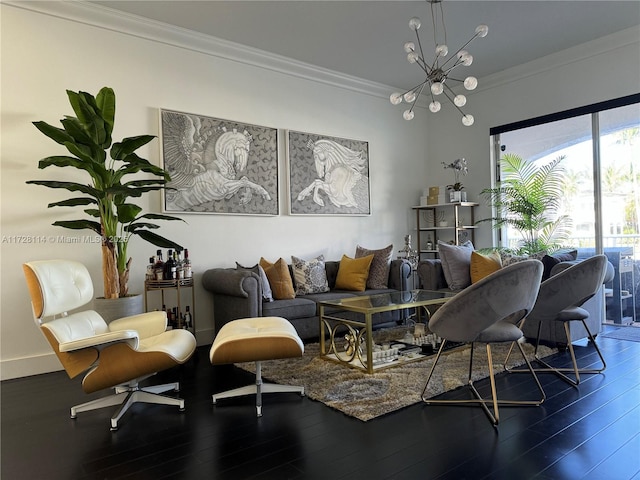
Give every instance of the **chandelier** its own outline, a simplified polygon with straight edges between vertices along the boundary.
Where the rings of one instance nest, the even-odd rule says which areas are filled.
[[[475,30],[475,35],[452,55],[447,58],[449,51],[446,38],[446,31],[442,6],[442,0],[426,0],[430,3],[434,35],[435,53],[435,58],[430,64],[426,62],[418,31],[421,26],[421,21],[416,16],[410,19],[409,26],[415,33],[418,46],[418,51],[414,42],[405,42],[404,47],[409,63],[416,64],[422,69],[426,76],[424,81],[403,93],[398,92],[391,94],[390,101],[394,106],[406,101],[411,107],[403,112],[404,120],[410,120],[414,118],[414,107],[423,90],[428,86],[431,101],[429,105],[429,110],[434,113],[440,111],[442,105],[436,98],[442,94],[452,103],[462,116],[462,125],[471,126],[474,122],[474,117],[463,112],[461,108],[466,104],[466,95],[456,94],[449,84],[453,82],[462,83],[465,89],[470,91],[476,89],[478,82],[476,77],[469,76],[462,80],[451,76],[452,71],[460,66],[468,66],[472,64],[473,56],[465,49],[476,37],[486,37],[489,28],[485,25],[479,25]],[[438,11],[435,7],[436,3],[440,5],[439,13],[444,37],[444,43],[440,44],[437,39],[437,21]]]

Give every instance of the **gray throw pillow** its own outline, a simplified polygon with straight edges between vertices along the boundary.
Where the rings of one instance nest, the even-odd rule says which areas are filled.
[[[257,274],[261,280],[263,300],[269,302],[273,302],[273,295],[268,279],[264,270],[258,263],[252,267],[245,267],[236,262],[236,268],[240,270],[247,270]]]
[[[382,249],[372,250],[357,245],[355,258],[365,257],[373,254],[374,257],[370,266],[368,277],[366,283],[366,287],[370,289],[384,289],[388,288],[388,281],[391,261],[392,257],[393,246],[392,244]]]
[[[467,241],[460,245],[453,245],[438,241],[438,248],[444,275],[448,285],[451,290],[460,290],[465,288],[471,284],[470,267],[471,259],[471,255],[474,250],[474,247],[471,241]]]

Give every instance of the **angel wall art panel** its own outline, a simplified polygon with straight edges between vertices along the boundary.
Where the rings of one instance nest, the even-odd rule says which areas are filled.
[[[278,215],[278,152],[277,129],[253,125],[199,115],[162,109],[160,113],[164,169],[170,174],[171,178],[164,193],[164,211],[169,212],[262,215]]]
[[[308,215],[370,215],[370,191],[368,142],[294,131],[288,131],[287,146],[289,174],[289,205],[291,214]]]

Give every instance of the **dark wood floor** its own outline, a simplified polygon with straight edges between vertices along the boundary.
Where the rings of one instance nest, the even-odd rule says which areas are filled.
[[[571,387],[550,375],[540,375],[548,398],[540,408],[503,408],[499,429],[495,431],[480,408],[416,405],[365,423],[295,394],[274,394],[265,397],[263,418],[255,418],[252,398],[226,400],[212,407],[210,394],[253,381],[250,375],[232,366],[211,367],[207,348],[201,348],[188,364],[160,375],[159,380],[179,379],[188,408],[184,414],[172,406],[137,406],[124,417],[119,431],[111,433],[108,427],[112,408],[79,414],[76,420],[69,419],[68,407],[87,400],[76,380],[70,381],[62,372],[2,382],[1,387],[1,480],[25,479],[72,480],[91,479],[454,479],[640,479],[640,343],[599,337],[598,341],[609,364],[605,374],[587,376],[578,388]],[[527,375],[501,375],[498,388],[507,395],[525,395],[531,392]],[[584,365],[594,361],[593,346],[585,345],[577,349]],[[568,355],[559,353],[557,363],[565,363]],[[460,396],[460,390],[445,395]]]

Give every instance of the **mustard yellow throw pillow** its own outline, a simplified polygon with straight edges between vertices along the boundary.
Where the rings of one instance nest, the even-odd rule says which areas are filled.
[[[295,298],[295,292],[290,272],[287,264],[285,260],[281,258],[274,263],[270,263],[270,262],[261,257],[259,264],[264,269],[272,291],[274,299],[291,299]]]
[[[475,251],[471,252],[470,273],[472,283],[475,283],[494,272],[500,270],[502,267],[502,263],[500,255],[498,252],[492,252],[486,255],[481,254]]]
[[[374,257],[372,253],[371,255],[353,259],[345,255],[343,255],[339,265],[336,281],[335,288],[338,289],[356,291],[364,291],[365,289],[370,267]]]

